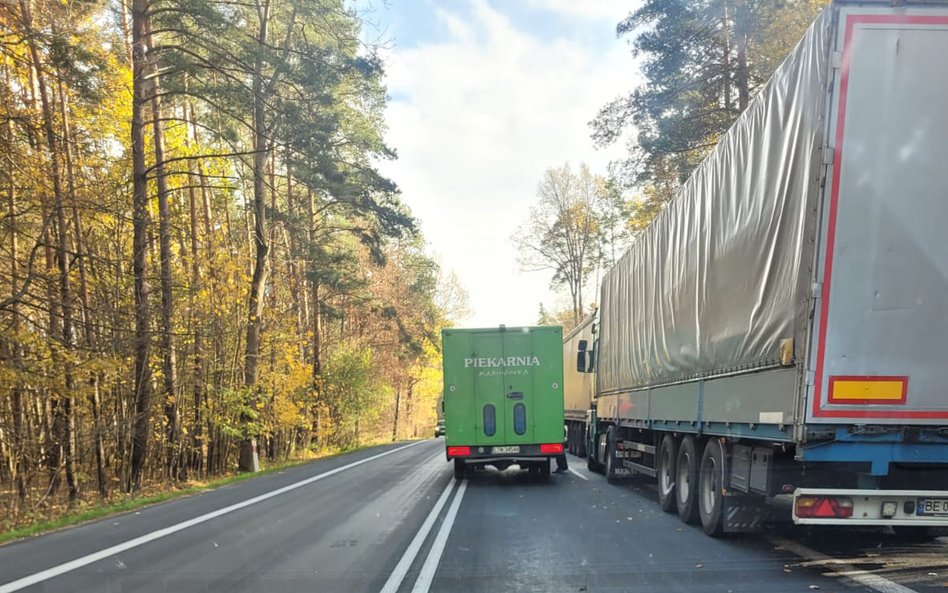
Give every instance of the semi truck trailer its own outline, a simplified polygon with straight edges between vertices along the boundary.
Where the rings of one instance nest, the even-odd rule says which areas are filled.
[[[566,425],[567,449],[571,454],[581,457],[586,456],[586,430],[588,423],[588,415],[591,408],[595,391],[595,373],[577,371],[576,356],[581,352],[592,352],[596,331],[596,314],[594,313],[585,318],[564,337],[563,359],[564,379],[564,417]]]
[[[489,464],[502,471],[513,464],[543,477],[549,477],[551,458],[564,454],[562,328],[555,326],[533,327],[501,327],[495,328],[471,329],[446,329],[442,331],[444,384],[444,409],[446,456],[454,465],[455,478],[463,479],[469,470],[478,470]]]
[[[919,533],[948,523],[948,126],[948,5],[944,2],[836,2],[827,7],[725,135],[646,230],[603,278],[595,337],[569,347],[577,371],[595,374],[596,392],[586,425],[588,465],[616,482],[634,473],[656,477],[661,507],[713,535],[759,529],[768,499],[790,498],[792,521],[801,524],[890,526],[898,532]]]

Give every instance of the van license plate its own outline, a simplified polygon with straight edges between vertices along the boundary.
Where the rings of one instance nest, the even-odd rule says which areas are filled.
[[[919,498],[917,504],[916,516],[948,516],[948,498]]]
[[[492,448],[492,453],[497,454],[505,454],[520,453],[520,446],[496,446]]]

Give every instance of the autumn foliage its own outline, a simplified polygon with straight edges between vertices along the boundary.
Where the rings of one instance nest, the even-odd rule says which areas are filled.
[[[448,292],[394,183],[377,172],[375,163],[394,156],[382,139],[385,91],[376,50],[361,40],[361,17],[335,0],[256,0],[240,3],[159,0],[99,3],[75,0],[10,0],[0,4],[0,502],[5,526],[20,524],[57,506],[83,504],[148,487],[221,474],[236,468],[242,443],[255,442],[263,459],[278,460],[375,441],[429,435],[440,393],[438,335],[462,296],[453,284]]]

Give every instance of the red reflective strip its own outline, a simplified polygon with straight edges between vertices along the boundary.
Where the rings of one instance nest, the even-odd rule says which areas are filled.
[[[559,454],[563,453],[564,448],[562,443],[556,443],[552,444],[540,444],[540,452],[543,454]]]
[[[469,456],[471,452],[471,448],[468,446],[449,446],[447,449],[447,457],[462,457]]]

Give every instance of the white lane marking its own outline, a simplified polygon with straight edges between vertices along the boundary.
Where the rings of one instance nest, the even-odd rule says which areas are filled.
[[[578,477],[584,480],[588,481],[590,479],[588,477],[577,471],[572,468],[568,468],[568,471]]]
[[[378,459],[426,441],[417,441],[412,443],[362,459],[246,500],[135,538],[19,579],[0,585],[0,593],[11,593],[48,580],[124,551],[135,548],[191,527],[310,484],[352,468]]]
[[[834,558],[812,549],[804,545],[780,536],[770,536],[766,538],[772,543],[805,559],[826,566],[833,566],[833,574],[841,578],[847,578],[861,585],[882,593],[918,593],[917,591],[883,577],[858,568],[843,560]]]
[[[383,587],[379,593],[396,593],[405,577],[450,495],[455,484],[453,477],[449,482],[434,506],[405,551]]]
[[[445,548],[447,540],[456,518],[460,504],[467,487],[467,480],[463,480],[438,532],[423,566],[412,589],[412,593],[428,593]]]

